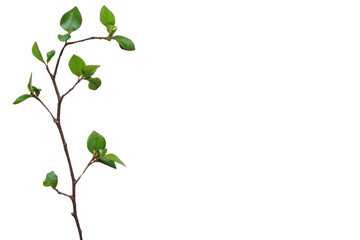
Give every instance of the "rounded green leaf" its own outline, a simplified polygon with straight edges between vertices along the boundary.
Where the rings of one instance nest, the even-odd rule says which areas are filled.
[[[82,17],[80,12],[77,7],[74,7],[74,8],[67,12],[63,15],[60,21],[60,25],[63,29],[69,33],[70,33],[76,30],[81,26],[82,22]]]
[[[85,62],[78,56],[77,55],[73,55],[69,61],[69,67],[70,69],[73,74],[79,77],[82,75],[82,70],[84,66],[86,66]]]
[[[55,54],[55,50],[50,50],[52,51],[47,52],[47,63],[49,63],[49,62]]]
[[[106,27],[109,25],[115,26],[115,18],[112,12],[105,6],[104,5],[101,9],[100,14],[100,20],[102,24]]]
[[[126,167],[126,165],[114,154],[108,154],[104,156],[103,155],[102,159],[107,159],[118,163]]]
[[[23,95],[22,95],[16,99],[13,103],[13,104],[17,104],[22,102],[27,99],[31,97],[31,95],[29,94],[25,94]]]
[[[62,35],[58,34],[58,39],[62,42],[64,42],[71,38],[71,35],[70,34],[66,34]]]
[[[135,50],[135,46],[133,42],[129,39],[125,37],[121,36],[117,35],[119,36],[113,36],[112,39],[116,40],[119,44],[122,49],[124,50],[131,51]]]
[[[116,169],[116,166],[114,162],[110,160],[101,158],[96,161],[99,162],[108,166],[112,167],[112,168]]]
[[[54,188],[56,188],[56,187],[58,183],[58,178],[56,174],[55,174],[54,171],[50,172],[46,175],[46,178],[43,182],[43,184],[45,187],[50,186]]]
[[[96,155],[100,154],[100,150],[101,150],[105,149],[106,145],[106,141],[104,137],[100,134],[95,131],[93,131],[89,136],[87,142],[87,147],[91,154],[92,153],[93,154],[95,152],[98,154]]]
[[[93,90],[97,90],[101,85],[101,80],[98,78],[93,78],[89,77],[91,78],[87,78],[85,79],[89,81],[88,88],[89,86],[89,89]]]
[[[100,65],[87,65],[85,66],[84,66],[82,70],[82,74],[84,77],[85,78],[91,77],[96,71],[99,66],[100,68]]]
[[[32,50],[33,55],[40,61],[44,63],[44,61],[41,53],[38,46],[37,42],[36,41],[33,45]]]

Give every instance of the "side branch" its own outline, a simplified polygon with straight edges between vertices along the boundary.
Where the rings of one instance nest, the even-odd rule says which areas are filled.
[[[88,38],[76,41],[70,42],[65,42],[65,43],[62,49],[61,50],[57,60],[53,76],[54,78],[55,79],[59,65],[61,57],[63,53],[65,48],[66,48],[66,46],[74,44],[81,42],[82,42],[94,39],[110,39],[107,37],[90,37]]]
[[[75,182],[76,185],[77,183],[89,167],[94,163],[96,159],[94,155],[93,157],[85,168],[83,172],[82,173]]]
[[[56,188],[53,187],[53,188],[58,194],[66,196],[70,198],[71,200],[71,196],[62,192],[61,192]]]
[[[49,113],[54,121],[55,121],[55,118],[51,112],[48,108],[42,101],[38,96],[34,95],[33,96],[34,98],[40,102]]]
[[[64,94],[63,94],[61,98],[63,99],[66,95],[70,93],[76,86],[78,84],[79,84],[82,79],[83,78],[79,78],[77,82],[75,83],[73,87],[72,87]]]

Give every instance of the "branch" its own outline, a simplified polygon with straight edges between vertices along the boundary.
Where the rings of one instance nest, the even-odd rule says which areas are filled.
[[[65,42],[65,43],[62,49],[61,50],[57,60],[53,76],[54,78],[55,79],[59,65],[61,57],[63,53],[65,48],[66,48],[66,46],[74,44],[81,42],[82,42],[95,39],[104,39],[108,40],[110,38],[106,37],[90,37],[88,38],[76,41],[70,42]]]
[[[61,99],[62,99],[74,89],[79,82],[80,84],[80,81],[84,78],[79,78],[78,80],[74,85],[74,86],[69,89],[66,93],[62,95]]]
[[[59,194],[69,197],[71,200],[71,196],[62,192],[61,192],[56,188],[53,187],[54,190]]]
[[[60,94],[55,80],[55,75],[51,73],[49,69],[48,64],[45,63],[46,69],[49,74],[53,84],[58,100],[60,98]]]
[[[75,182],[76,185],[77,183],[89,167],[94,163],[96,159],[94,155],[93,157],[85,168],[83,172],[82,173]]]
[[[42,102],[40,98],[34,94],[33,93],[33,97],[39,101],[49,113],[54,121],[55,121],[55,118],[51,112],[46,105]]]

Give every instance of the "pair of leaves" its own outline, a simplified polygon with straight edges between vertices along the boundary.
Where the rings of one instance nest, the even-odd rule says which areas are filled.
[[[98,78],[92,78],[92,76],[100,65],[86,65],[83,59],[76,55],[73,55],[70,60],[69,63],[69,67],[72,73],[80,78],[82,75],[84,79],[89,81],[89,83],[88,87],[93,90],[95,90],[100,87],[102,81]]]
[[[78,8],[76,7],[74,7],[74,8],[65,13],[62,17],[60,21],[60,26],[68,33],[63,35],[59,34],[58,33],[58,38],[61,42],[65,42],[69,39],[71,38],[71,32],[75,31],[80,28],[80,27],[82,23],[82,17],[80,12]]]
[[[89,136],[87,142],[87,147],[90,152],[91,153],[95,155],[97,160],[95,161],[102,163],[115,169],[116,169],[116,167],[115,162],[116,162],[124,166],[126,165],[114,154],[106,154],[107,152],[106,145],[106,141],[104,137],[102,135],[95,131],[93,131]]]
[[[22,102],[31,97],[34,95],[39,96],[41,91],[42,90],[32,85],[32,73],[31,73],[28,85],[27,84],[28,91],[29,89],[30,94],[24,94],[17,98],[13,103],[13,104],[17,104]]]
[[[46,187],[50,186],[54,188],[56,188],[56,187],[58,183],[58,178],[56,174],[55,175],[54,171],[49,172],[46,176],[46,178],[43,182],[43,185]]]
[[[33,45],[32,50],[33,55],[40,61],[44,63],[45,63],[40,50],[36,41]],[[47,52],[47,61],[45,62],[49,63],[49,62],[55,54],[55,50],[50,50],[52,51]]]
[[[110,39],[113,39],[117,41],[120,47],[124,50],[131,51],[135,50],[135,46],[133,42],[129,39],[123,36],[114,36],[112,35],[116,32],[117,28],[115,25],[115,18],[112,12],[105,6],[104,5],[101,9],[100,14],[100,19],[101,23],[105,26],[109,34]]]

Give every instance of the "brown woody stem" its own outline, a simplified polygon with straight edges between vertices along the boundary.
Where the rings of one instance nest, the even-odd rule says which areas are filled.
[[[83,240],[82,233],[78,216],[77,212],[76,195],[76,184],[80,179],[86,171],[95,161],[95,155],[91,160],[85,168],[81,175],[76,179],[74,173],[66,140],[63,131],[60,120],[61,114],[61,105],[63,100],[65,96],[71,92],[78,84],[83,78],[79,78],[78,80],[65,94],[61,95],[58,88],[56,81],[56,76],[61,58],[66,47],[66,46],[86,41],[94,39],[108,39],[108,37],[90,37],[88,38],[71,42],[66,42],[62,48],[58,57],[54,71],[53,75],[45,62],[46,69],[51,79],[58,99],[57,108],[57,112],[56,119],[54,116],[45,104],[35,95],[33,95],[45,108],[49,113],[54,121],[58,129],[61,139],[68,164],[71,178],[72,180],[72,194],[70,195],[61,192],[57,189],[53,188],[57,193],[68,197],[71,199],[73,206],[73,212],[70,214],[74,217],[79,235],[80,240]]]

